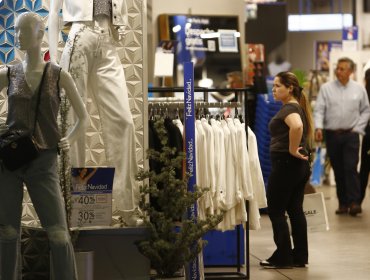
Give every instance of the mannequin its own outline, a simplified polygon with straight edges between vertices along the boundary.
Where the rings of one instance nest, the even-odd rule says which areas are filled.
[[[19,258],[20,223],[22,207],[23,184],[25,184],[42,225],[48,234],[53,270],[51,279],[64,280],[77,279],[75,266],[74,253],[67,226],[65,209],[60,187],[57,169],[57,148],[67,152],[72,143],[83,133],[87,117],[86,109],[70,75],[55,64],[51,63],[46,64],[42,59],[41,44],[45,28],[41,17],[34,13],[29,12],[19,15],[15,24],[15,34],[21,50],[25,52],[25,57],[23,61],[16,65],[6,67],[0,70],[0,90],[7,88],[8,107],[7,128],[3,123],[2,130],[9,128],[32,130],[35,113],[35,101],[40,88],[41,98],[34,136],[41,151],[39,156],[28,164],[14,171],[9,171],[3,166],[0,171],[0,279],[20,279],[22,275],[18,275],[20,268]],[[77,119],[73,126],[65,137],[60,137],[57,124],[57,115],[60,101],[59,88],[64,89],[65,93],[77,115]]]
[[[72,24],[68,39],[63,51],[60,62],[63,69],[70,72],[86,104],[87,97],[91,97],[98,110],[106,159],[96,163],[98,165],[107,165],[115,168],[113,187],[113,211],[122,216],[125,223],[131,226],[138,226],[141,222],[137,215],[139,192],[135,179],[137,172],[137,166],[135,140],[135,129],[129,105],[125,76],[115,45],[122,37],[122,33],[126,25],[127,19],[126,1],[122,0],[51,0],[49,16],[49,41],[51,61],[57,61],[58,57],[57,52],[59,34],[58,17],[59,12],[62,7],[64,22],[71,22]],[[86,152],[86,137],[81,137],[71,151],[71,162],[74,167],[86,167],[87,163]]]

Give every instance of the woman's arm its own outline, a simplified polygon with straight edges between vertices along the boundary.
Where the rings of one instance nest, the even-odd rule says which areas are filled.
[[[59,13],[62,6],[63,1],[61,0],[50,0],[49,15],[48,22],[48,26],[49,46],[50,60],[55,63],[56,63],[58,58],[58,54],[59,32],[60,32],[59,27]]]
[[[87,122],[87,112],[84,104],[78,92],[74,82],[72,78],[68,72],[62,70],[60,75],[60,79],[59,83],[60,87],[64,89],[67,96],[69,100],[71,105],[77,116],[77,120],[73,127],[69,131],[68,135],[62,138],[59,143],[59,148],[65,151],[69,150],[70,146],[76,139],[76,138],[81,136],[85,132],[84,128]]]
[[[84,177],[84,181],[87,183],[90,179],[90,177],[91,179],[96,172],[97,172],[97,168],[94,168],[93,170]]]
[[[298,146],[300,145],[303,133],[303,124],[300,115],[297,113],[291,113],[286,117],[284,121],[289,127],[289,152],[294,156],[301,159],[308,160],[308,156],[307,155],[303,155],[299,152],[303,147]]]

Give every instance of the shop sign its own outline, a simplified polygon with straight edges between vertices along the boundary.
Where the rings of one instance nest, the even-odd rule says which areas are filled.
[[[71,168],[71,218],[71,227],[110,226],[112,221],[112,194],[114,174],[114,168],[100,167],[89,168],[83,167]]]
[[[343,51],[357,51],[358,49],[358,27],[356,26],[353,26],[349,27],[343,28],[342,33],[342,37]]]
[[[186,163],[186,171],[189,175],[188,186],[188,191],[194,191],[194,187],[196,184],[196,163],[195,159],[196,154],[195,145],[195,116],[194,93],[194,67],[192,62],[184,62],[184,103],[185,131],[185,141]],[[195,259],[189,262],[189,266],[187,269],[189,275],[188,279],[195,280],[199,280],[200,276],[199,263],[197,257]],[[188,211],[188,218],[196,221],[197,217],[197,206],[195,203]]]

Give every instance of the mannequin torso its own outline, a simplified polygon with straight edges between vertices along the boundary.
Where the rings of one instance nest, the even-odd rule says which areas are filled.
[[[41,23],[31,15],[29,14],[25,16],[20,16],[15,27],[15,34],[20,46],[19,48],[26,53],[22,64],[25,77],[28,86],[34,95],[36,93],[39,87],[44,70],[46,64],[42,58],[41,49],[41,43],[44,33]],[[72,78],[67,72],[61,71],[60,75],[59,86],[64,89],[69,100],[78,117],[78,119],[68,135],[60,140],[59,147],[64,150],[68,150],[71,142],[75,140],[79,134],[81,134],[87,118],[87,112],[80,96],[77,91],[76,87]],[[8,86],[8,69],[6,67],[0,70],[0,91],[4,88]],[[0,128],[0,132],[5,129],[3,124]]]
[[[28,61],[23,61],[22,63],[26,81],[28,86],[31,90],[35,94],[40,85],[42,76],[46,63],[42,61],[42,62],[37,65],[31,65],[26,62]]]

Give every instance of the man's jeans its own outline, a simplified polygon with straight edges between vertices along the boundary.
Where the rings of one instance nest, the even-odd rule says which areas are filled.
[[[73,166],[78,167],[90,166],[95,164],[99,165],[115,167],[115,174],[113,188],[113,197],[116,209],[131,211],[138,206],[139,195],[135,180],[135,176],[137,172],[137,167],[135,141],[135,129],[130,109],[124,71],[111,35],[108,21],[101,20],[92,22],[79,22],[73,23],[61,60],[62,67],[69,72],[74,79],[78,90],[86,104],[87,98],[92,98],[98,111],[100,121],[92,118],[90,122],[92,127],[100,129],[103,144],[102,149],[106,157],[102,157],[103,153],[99,154],[92,150],[88,150],[86,145],[92,146],[91,140],[88,129],[83,137],[78,138],[77,143],[71,150],[71,161]]]
[[[53,272],[51,279],[60,280],[70,280],[77,279],[75,264],[74,253],[67,226],[63,197],[61,192],[57,168],[57,155],[56,150],[49,150],[41,152],[38,158],[25,166],[15,171],[11,172],[4,168],[0,168],[0,280],[14,280],[21,279],[20,246],[20,232],[23,192],[23,183],[25,183],[34,206],[43,227],[47,232],[51,253]]]

